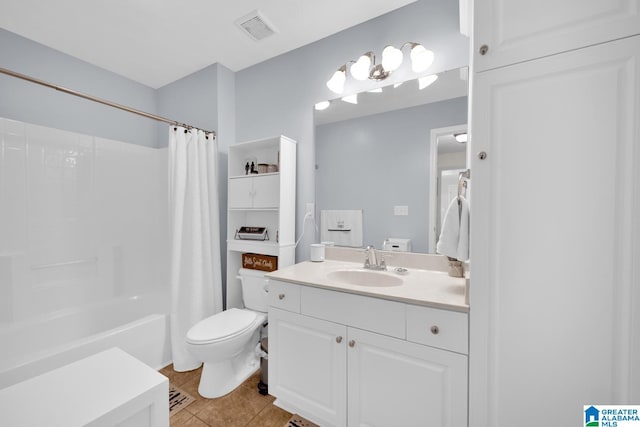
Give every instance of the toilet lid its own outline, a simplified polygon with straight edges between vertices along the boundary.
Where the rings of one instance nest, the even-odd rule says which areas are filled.
[[[214,315],[202,320],[189,329],[187,336],[188,341],[194,343],[205,343],[220,340],[243,332],[252,326],[256,318],[256,313],[252,311],[242,309],[233,308]]]

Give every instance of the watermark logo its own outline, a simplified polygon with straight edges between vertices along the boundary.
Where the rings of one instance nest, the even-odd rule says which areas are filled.
[[[640,427],[640,405],[584,405],[584,427]]]
[[[600,412],[597,408],[593,406],[589,406],[584,412],[585,412],[585,427],[599,427],[599,420]]]

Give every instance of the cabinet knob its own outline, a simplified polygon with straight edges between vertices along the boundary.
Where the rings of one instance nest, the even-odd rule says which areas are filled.
[[[431,326],[430,330],[432,334],[437,335],[439,332],[439,327],[435,325],[433,326]]]
[[[285,294],[283,293],[282,293],[278,295],[278,297],[281,301],[282,300],[285,298]]]
[[[351,347],[353,348],[355,345],[355,340],[350,340],[348,344],[350,348]]]
[[[339,343],[341,343],[343,339],[343,337],[341,336],[337,336],[336,338],[336,342]]]
[[[488,52],[489,48],[487,45],[481,45],[479,49],[479,51],[480,55],[484,55]]]

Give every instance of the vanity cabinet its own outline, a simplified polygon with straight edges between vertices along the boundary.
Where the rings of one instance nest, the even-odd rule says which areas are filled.
[[[640,0],[573,0],[533,2],[528,0],[474,0],[474,35],[473,42],[475,71],[481,71],[592,45],[603,42],[634,35],[640,33]]]
[[[583,414],[583,405],[626,404],[640,400],[640,317],[633,312],[640,304],[638,259],[640,244],[640,175],[636,169],[640,161],[640,35],[609,41],[613,36],[630,34],[630,21],[638,31],[638,1],[587,1],[567,8],[566,16],[575,13],[576,25],[554,30],[572,39],[579,28],[594,32],[594,39],[583,38],[580,45],[589,40],[598,44],[540,58],[540,52],[526,50],[507,62],[527,61],[473,74],[471,128],[473,193],[471,227],[472,276],[470,290],[470,427],[536,426],[541,424],[574,425]],[[528,37],[515,38],[515,29],[529,19],[531,27],[519,30],[542,47],[550,45],[551,21],[527,17],[536,12],[518,0],[523,18],[497,23],[498,28],[510,25],[514,50],[526,42]],[[476,1],[476,41],[483,39],[482,31],[497,24],[483,15],[489,13]],[[584,13],[599,17],[609,24],[599,33]],[[544,410],[542,417],[528,417],[533,405]],[[559,44],[560,51],[575,46]]]
[[[447,341],[462,342],[467,340],[467,314],[385,300],[295,284],[270,281],[269,334],[269,392],[277,398],[275,404],[289,411],[296,412],[323,426],[376,426],[425,425],[443,427],[462,427],[467,425],[467,364],[466,345],[457,349],[464,353],[422,344],[421,334],[425,331],[437,337],[441,330]],[[417,316],[406,316],[409,310],[416,310]],[[441,312],[453,314],[449,319],[441,316]],[[408,335],[408,330],[417,332]]]
[[[343,325],[270,307],[268,312],[269,326],[269,393],[277,398],[276,404],[291,412],[296,412],[323,426],[346,426],[347,394],[347,367],[346,363],[347,327]]]
[[[242,253],[252,253],[277,256],[279,268],[293,264],[295,260],[295,215],[296,171],[296,142],[283,136],[239,143],[230,146],[228,158],[227,230],[227,308],[243,307],[240,282],[238,276],[238,271],[242,266]],[[265,227],[268,235],[268,240],[240,240],[235,232],[242,226]],[[253,163],[255,167],[259,163],[277,165],[277,172],[250,174],[245,165]]]

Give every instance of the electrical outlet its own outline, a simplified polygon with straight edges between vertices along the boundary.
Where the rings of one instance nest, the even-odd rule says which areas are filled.
[[[315,215],[315,204],[313,203],[307,203],[306,206],[306,212],[305,216],[308,215],[309,215],[310,218],[313,219]]]

